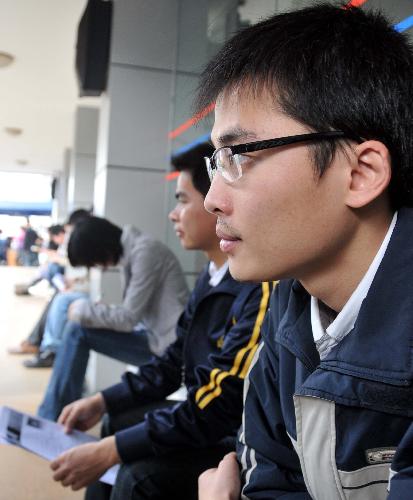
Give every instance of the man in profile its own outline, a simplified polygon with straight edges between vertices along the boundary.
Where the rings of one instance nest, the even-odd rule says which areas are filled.
[[[212,139],[216,149],[208,164],[212,185],[204,204],[217,218],[217,230],[233,276],[242,281],[281,280],[271,299],[270,311],[263,327],[263,340],[246,379],[243,425],[240,432],[238,458],[242,468],[242,499],[329,499],[358,498],[377,500],[388,498],[407,499],[412,495],[401,471],[409,465],[403,458],[403,450],[409,452],[409,430],[413,414],[412,326],[413,322],[413,209],[413,53],[405,35],[397,32],[381,14],[323,4],[275,16],[235,35],[207,67],[201,82],[200,107],[216,100]],[[235,459],[232,454],[200,480],[200,499],[239,498],[240,490],[234,478]]]
[[[120,383],[90,397],[74,402],[63,410],[59,420],[69,430],[75,427],[86,430],[99,421],[106,411],[109,416],[109,425],[104,425],[105,437],[99,443],[75,448],[62,455],[51,464],[55,479],[76,489],[94,482],[105,470],[115,463],[122,463],[115,485],[111,493],[103,483],[90,484],[86,497],[92,500],[109,499],[116,500],[154,498],[197,500],[197,477],[235,447],[235,436],[241,421],[243,381],[254,353],[258,346],[261,326],[270,296],[271,284],[239,284],[229,275],[226,255],[221,251],[215,231],[216,218],[204,209],[204,199],[209,187],[209,180],[204,165],[203,156],[211,154],[211,146],[205,145],[174,159],[174,166],[181,171],[177,181],[176,204],[169,217],[184,249],[203,251],[209,261],[201,273],[182,315],[176,325],[177,339],[167,350],[164,355],[141,366],[138,375],[126,373]],[[166,396],[177,390],[182,384],[186,385],[187,397],[179,402],[165,400]]]

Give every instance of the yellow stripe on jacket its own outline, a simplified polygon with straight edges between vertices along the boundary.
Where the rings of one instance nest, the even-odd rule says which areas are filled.
[[[262,296],[258,312],[250,340],[247,345],[239,350],[235,356],[233,365],[229,371],[223,371],[216,368],[211,371],[210,376],[210,382],[206,385],[202,386],[196,393],[195,399],[200,409],[204,409],[208,404],[222,393],[221,383],[226,377],[238,375],[241,378],[245,378],[258,343],[262,323],[267,309],[270,293],[270,288],[269,283],[265,282],[262,285]],[[246,359],[242,365],[242,362],[246,355]]]

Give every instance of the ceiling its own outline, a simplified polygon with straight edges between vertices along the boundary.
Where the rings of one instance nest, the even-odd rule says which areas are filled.
[[[64,164],[64,150],[71,147],[73,136],[75,106],[80,105],[99,107],[100,98],[78,98],[74,64],[77,25],[88,0],[0,0],[0,51],[11,53],[16,59],[10,67],[0,68],[0,171],[30,172],[52,174],[62,169]],[[413,14],[412,0],[397,0],[393,2],[386,0],[367,0],[366,6],[383,8],[397,22],[409,15]],[[261,4],[281,4],[286,0],[253,0],[254,8]],[[20,136],[10,136],[5,131],[6,127],[22,128],[23,132]],[[303,3],[311,3],[315,0],[299,0]],[[21,161],[28,163],[21,166]]]
[[[0,0],[0,51],[7,52],[15,57],[13,64],[0,70],[0,171],[10,171],[31,172],[51,174],[62,169],[65,148],[71,147],[74,127],[74,112],[76,105],[99,106],[99,98],[78,98],[74,64],[77,26],[87,0]],[[5,132],[5,127],[17,127],[24,130],[20,136],[11,136]],[[21,165],[18,161],[26,161],[27,165]]]

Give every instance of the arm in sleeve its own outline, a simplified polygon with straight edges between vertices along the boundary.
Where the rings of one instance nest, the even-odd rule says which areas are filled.
[[[164,263],[164,259],[160,252],[157,242],[152,242],[134,250],[131,261],[131,277],[124,294],[124,298],[122,304],[118,305],[109,305],[101,303],[94,304],[89,301],[82,301],[77,310],[75,320],[79,322],[82,326],[98,328],[104,328],[127,332],[132,331],[134,327],[141,319],[144,312],[147,308],[150,301],[156,300],[156,290],[160,280],[160,276]]]
[[[106,389],[102,392],[109,414],[113,415],[121,413],[131,409],[140,404],[144,404],[153,401],[161,400],[179,388],[182,382],[183,360],[182,354],[185,337],[192,319],[195,299],[193,293],[188,303],[177,324],[177,340],[168,347],[164,354],[160,357],[153,357],[151,361],[139,367],[139,374],[125,373],[122,378],[122,382]]]
[[[411,497],[413,488],[413,423],[408,428],[404,436],[400,442],[392,462],[390,473],[391,480],[389,482],[390,490],[388,500],[398,500]]]
[[[287,433],[280,402],[278,383],[278,357],[276,353],[271,317],[268,313],[263,328],[263,339],[251,364],[250,370],[244,384],[244,411],[237,449],[238,458],[242,468],[242,499],[265,500],[269,498],[280,498],[284,500],[311,500],[305,485],[298,456],[294,449]],[[271,305],[272,310],[279,290],[275,290]]]
[[[125,462],[136,460],[148,454],[160,455],[172,450],[208,446],[217,442],[225,436],[234,435],[241,422],[242,408],[242,389],[244,379],[260,338],[261,325],[268,305],[271,285],[265,283],[261,286],[254,286],[237,317],[230,321],[230,325],[225,333],[224,342],[220,353],[209,357],[209,365],[198,366],[195,373],[198,384],[189,391],[187,399],[171,408],[156,410],[147,414],[144,422],[115,435],[119,454]]]

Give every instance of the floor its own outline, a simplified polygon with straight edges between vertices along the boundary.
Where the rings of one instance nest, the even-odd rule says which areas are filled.
[[[17,343],[26,337],[40,315],[46,301],[45,297],[39,296],[18,297],[13,294],[13,287],[15,283],[28,281],[36,270],[25,268],[0,266],[0,365],[1,369],[0,384],[0,405],[7,405],[28,413],[35,413],[47,383],[50,373],[50,369],[27,369],[22,366],[22,361],[26,356],[9,355],[6,348]],[[13,446],[0,445],[0,500],[73,500],[83,498],[84,492],[73,492],[60,486],[52,480],[51,473],[47,461]]]

